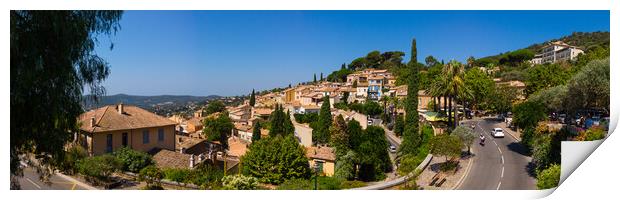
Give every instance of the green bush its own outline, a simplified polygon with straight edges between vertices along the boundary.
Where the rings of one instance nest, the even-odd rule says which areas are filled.
[[[246,154],[241,159],[244,174],[259,178],[260,182],[278,184],[283,182],[288,179],[301,178],[306,178],[310,176],[310,169],[308,161],[305,154],[305,150],[292,135],[283,136],[279,135],[273,137],[268,137],[251,144]]]
[[[67,149],[66,153],[65,151],[65,156],[62,162],[59,166],[59,169],[65,173],[70,174],[74,174],[78,172],[77,165],[78,162],[88,156],[88,153],[83,147],[76,145]]]
[[[341,189],[347,189],[363,187],[367,186],[367,183],[360,181],[342,181],[341,185]]]
[[[343,189],[343,186],[347,186],[348,188],[352,188],[361,185],[365,185],[365,183],[358,181],[343,181],[339,179],[332,177],[323,176],[319,176],[317,180],[318,184],[318,190],[338,190]],[[315,182],[314,177],[309,179],[291,179],[284,182],[277,187],[278,190],[313,190]]]
[[[95,181],[105,181],[109,180],[110,175],[115,172],[122,168],[122,162],[114,156],[106,154],[104,155],[86,158],[79,161],[77,165],[79,173],[85,176],[89,182],[98,183]]]
[[[177,182],[182,183],[190,183],[191,181],[192,170],[186,169],[169,168],[163,170],[164,178],[168,180]]]
[[[113,155],[121,161],[123,165],[122,170],[137,173],[142,169],[150,165],[154,164],[151,156],[143,152],[136,151],[127,147],[123,147],[114,152]]]
[[[537,188],[540,189],[547,189],[557,187],[559,183],[560,177],[561,168],[560,165],[555,164],[551,164],[550,167],[538,173],[537,174]]]
[[[246,176],[238,174],[238,175],[225,176],[222,180],[223,189],[232,190],[254,190],[258,188],[258,179],[253,177]]]
[[[164,176],[160,169],[153,165],[150,165],[140,170],[138,178],[141,181],[145,181],[147,185],[147,188],[152,188],[156,190],[157,186],[161,186],[160,181],[161,183],[161,180]]]
[[[318,114],[316,113],[307,113],[305,114],[294,114],[295,121],[298,123],[310,123],[314,122],[318,120]]]

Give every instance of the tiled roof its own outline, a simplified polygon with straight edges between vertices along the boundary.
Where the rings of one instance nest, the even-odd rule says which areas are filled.
[[[307,147],[306,150],[306,157],[310,158],[311,159],[319,159],[327,161],[335,161],[336,157],[334,151],[334,149],[329,147]]]
[[[260,115],[269,115],[271,114],[273,110],[269,108],[255,108],[254,111],[255,114]]]
[[[162,149],[157,148],[150,151],[149,154],[153,155],[153,160],[159,168],[175,168],[188,169],[189,167],[190,157],[191,155],[186,154],[182,154],[178,152]]]
[[[151,127],[158,127],[171,125],[175,125],[175,122],[167,118],[160,116],[138,107],[127,105],[123,105],[123,114],[119,113],[116,105],[110,105],[89,111],[80,115],[78,119],[81,124],[80,130],[94,133],[107,131],[135,129]],[[95,121],[95,126],[91,127],[90,119],[94,117]]]

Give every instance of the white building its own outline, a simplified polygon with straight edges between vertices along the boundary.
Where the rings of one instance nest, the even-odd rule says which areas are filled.
[[[551,43],[543,48],[542,53],[535,56],[534,59],[530,60],[530,63],[535,64],[554,63],[571,60],[575,60],[578,55],[584,53],[584,51],[575,46],[571,46],[561,41],[557,41]]]

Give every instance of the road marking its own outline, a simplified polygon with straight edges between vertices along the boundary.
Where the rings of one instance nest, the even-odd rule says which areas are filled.
[[[493,141],[496,146],[498,146],[498,150],[499,148],[499,146],[498,145],[495,141],[494,139]]]
[[[497,146],[498,150],[500,153],[500,154],[504,155],[503,154],[499,146]]]
[[[34,182],[29,178],[26,177],[25,179],[29,182],[35,186],[39,189],[42,189],[39,185]]]
[[[504,167],[502,167],[501,178],[503,178],[504,174]]]
[[[77,184],[75,183],[73,183],[73,185],[71,189],[72,190],[74,190]]]
[[[501,180],[498,185],[496,190],[499,190],[501,185]]]
[[[502,155],[501,159],[501,163],[504,164],[504,157]]]

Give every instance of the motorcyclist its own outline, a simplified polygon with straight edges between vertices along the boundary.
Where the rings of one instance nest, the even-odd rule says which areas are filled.
[[[485,138],[486,137],[482,134],[480,134],[480,138],[481,144],[484,144]]]

